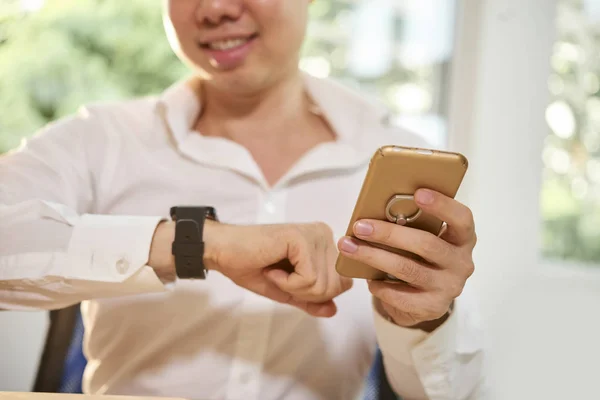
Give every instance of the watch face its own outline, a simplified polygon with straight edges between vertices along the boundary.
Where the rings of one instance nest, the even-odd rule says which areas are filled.
[[[214,207],[204,206],[175,206],[170,208],[170,215],[173,220],[182,219],[188,219],[199,220],[205,218],[217,221],[216,211]]]

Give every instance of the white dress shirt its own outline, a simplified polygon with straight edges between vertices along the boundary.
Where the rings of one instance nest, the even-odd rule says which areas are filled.
[[[154,229],[174,205],[214,205],[222,222],[242,224],[324,221],[332,227],[337,238],[343,236],[374,149],[384,144],[423,145],[421,138],[388,125],[386,110],[333,82],[306,76],[306,88],[337,135],[337,141],[319,145],[304,155],[275,186],[270,187],[247,149],[224,138],[203,136],[191,128],[202,106],[186,83],[178,83],[161,95],[113,104],[95,104],[82,109],[78,115],[53,123],[13,153],[0,159],[0,309],[51,309],[81,302],[86,331],[84,350],[89,361],[84,376],[84,390],[89,393],[177,396],[192,399],[329,399],[358,399],[379,342],[391,386],[406,399],[482,399],[482,346],[480,328],[467,290],[457,301],[454,312],[444,324],[431,334],[396,326],[374,311],[365,281],[356,280],[353,288],[337,298],[338,314],[330,319],[316,319],[288,305],[278,304],[239,287],[217,272],[210,273],[206,281],[178,281],[173,289],[164,287],[146,262]]]

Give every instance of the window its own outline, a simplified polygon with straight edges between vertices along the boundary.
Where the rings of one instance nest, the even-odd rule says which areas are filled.
[[[445,145],[447,109],[446,97],[453,46],[456,2],[451,0],[440,2],[436,0],[407,1],[389,0],[320,0],[312,4],[308,38],[301,64],[302,68],[317,76],[330,76],[363,91],[384,102],[394,114],[394,122],[422,134],[435,145]]]
[[[546,119],[551,132],[545,142],[543,156],[544,165],[542,194],[541,198],[543,222],[542,250],[545,257],[600,265],[600,0],[559,0],[557,17],[558,33],[551,60],[552,72],[548,82],[552,100],[546,111]]]

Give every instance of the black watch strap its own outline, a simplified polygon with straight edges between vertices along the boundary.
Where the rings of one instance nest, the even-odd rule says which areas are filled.
[[[206,279],[207,270],[204,265],[204,246],[203,235],[205,219],[217,220],[216,213],[213,207],[184,207],[178,206],[171,208],[170,212],[171,218],[176,222],[174,243],[172,245],[172,253],[175,259],[176,275],[181,279]]]

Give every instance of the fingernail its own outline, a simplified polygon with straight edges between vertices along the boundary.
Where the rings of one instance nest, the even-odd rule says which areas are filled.
[[[355,223],[354,227],[354,231],[357,235],[362,236],[367,236],[372,234],[374,230],[373,226],[369,223],[364,221],[359,221]]]
[[[342,251],[350,254],[355,253],[358,249],[358,245],[350,238],[346,237],[341,240],[341,246],[340,246]]]
[[[426,189],[419,189],[416,194],[416,198],[417,202],[422,204],[429,205],[433,203],[434,201],[434,196],[432,192]]]

